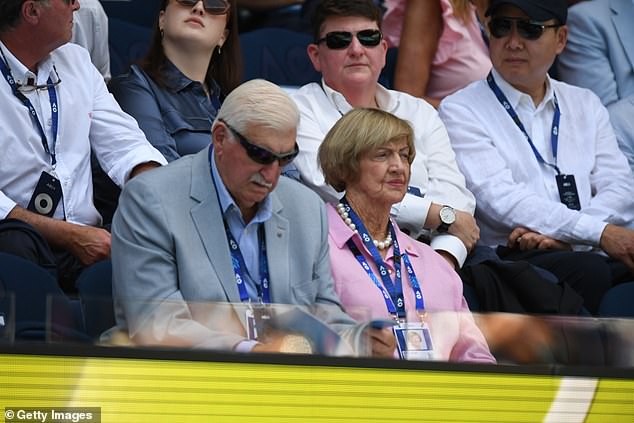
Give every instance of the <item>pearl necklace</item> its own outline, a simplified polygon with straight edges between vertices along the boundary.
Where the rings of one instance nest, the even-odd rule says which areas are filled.
[[[358,234],[358,229],[357,231],[356,226],[352,221],[346,211],[346,207],[343,203],[339,203],[336,208],[338,213],[346,224],[353,232]],[[389,248],[393,241],[390,234],[388,234],[384,241],[378,241],[373,238],[373,244],[380,250]]]

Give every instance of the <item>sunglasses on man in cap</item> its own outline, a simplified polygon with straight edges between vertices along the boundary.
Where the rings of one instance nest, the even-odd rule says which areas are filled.
[[[524,18],[504,17],[494,17],[488,24],[490,35],[495,38],[502,38],[510,35],[515,27],[519,36],[524,39],[529,40],[536,40],[540,38],[547,28],[557,28],[563,25],[559,24],[548,24],[541,22],[532,21]]]

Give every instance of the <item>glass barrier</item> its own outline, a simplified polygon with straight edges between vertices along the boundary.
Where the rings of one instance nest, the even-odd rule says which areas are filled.
[[[376,346],[387,340],[393,352],[391,357],[415,360],[490,363],[487,347],[498,364],[523,365],[553,365],[627,367],[634,368],[634,319],[521,315],[501,313],[478,314],[434,311],[421,316],[408,316],[408,322],[399,324],[390,319],[373,319],[369,309],[348,310],[349,316],[333,305],[302,306],[278,304],[269,305],[217,303],[189,303],[179,300],[152,302],[132,300],[120,300],[128,318],[114,327],[114,315],[107,299],[82,300],[83,314],[79,323],[67,299],[50,298],[47,342],[91,342],[109,346],[212,350],[226,352],[276,352],[327,356],[370,357],[376,355]]]

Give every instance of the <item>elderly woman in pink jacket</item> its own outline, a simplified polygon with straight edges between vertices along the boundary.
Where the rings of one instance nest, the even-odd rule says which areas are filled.
[[[360,320],[372,319],[393,326],[400,358],[418,360],[432,360],[495,363],[483,336],[474,322],[462,294],[462,282],[445,260],[428,246],[415,240],[400,230],[390,216],[391,205],[401,201],[408,188],[410,169],[415,153],[411,125],[389,113],[375,109],[353,109],[337,122],[327,135],[319,151],[319,161],[327,182],[340,192],[345,191],[345,195],[337,206],[328,205],[330,255],[336,291],[348,313]]]

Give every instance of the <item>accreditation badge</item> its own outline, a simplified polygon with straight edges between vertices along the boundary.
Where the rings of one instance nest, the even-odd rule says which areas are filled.
[[[410,360],[426,361],[434,359],[434,354],[431,333],[427,324],[423,322],[421,323],[405,322],[398,325],[393,328],[397,344],[398,353],[401,359]]]

